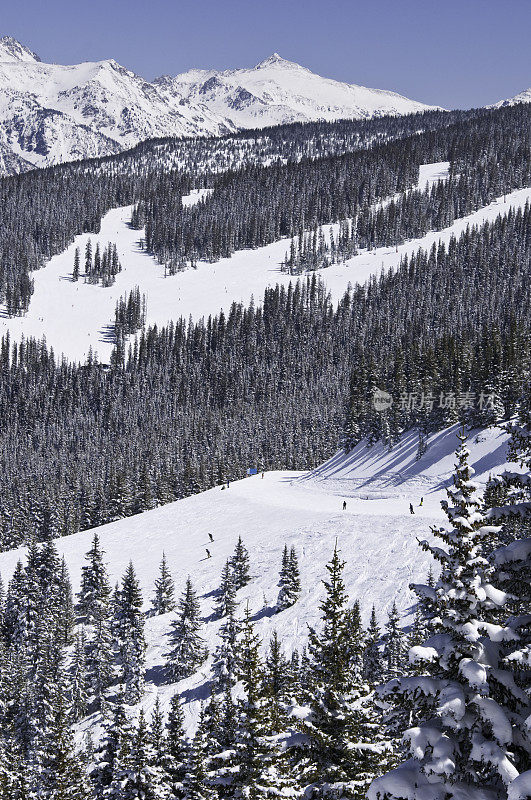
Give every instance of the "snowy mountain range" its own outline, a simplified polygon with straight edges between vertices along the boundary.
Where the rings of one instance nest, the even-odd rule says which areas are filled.
[[[0,173],[11,173],[81,158],[108,155],[128,148],[145,139],[168,136],[220,135],[239,130],[302,121],[370,118],[376,116],[408,114],[434,108],[389,91],[375,90],[324,78],[275,54],[253,68],[222,71],[194,69],[175,77],[163,76],[150,83],[111,59],[68,66],[43,63],[35,53],[11,37],[0,38]]]

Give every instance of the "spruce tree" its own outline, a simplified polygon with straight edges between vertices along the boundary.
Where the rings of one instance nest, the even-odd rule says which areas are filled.
[[[402,674],[404,670],[406,662],[405,641],[405,636],[399,624],[401,619],[394,601],[388,616],[386,627],[384,650],[385,669],[386,679],[389,680]]]
[[[244,587],[250,580],[249,555],[240,535],[233,555],[230,560],[230,564],[232,569],[232,573],[234,588],[237,590]]]
[[[383,658],[379,646],[381,635],[380,628],[378,622],[374,605],[372,608],[370,622],[367,632],[366,639],[366,644],[363,656],[363,672],[364,678],[370,685],[374,686],[382,683],[384,676],[384,671]]]
[[[108,614],[111,591],[103,558],[105,553],[101,548],[98,534],[94,533],[91,547],[84,557],[88,563],[82,567],[81,586],[78,595],[78,611],[83,621],[88,625],[96,624],[100,619]]]
[[[279,583],[279,592],[276,607],[279,612],[293,605],[298,598],[301,590],[298,564],[295,549],[293,546],[289,553],[285,544],[282,559]]]
[[[237,606],[236,598],[236,588],[234,582],[233,571],[233,567],[230,560],[227,560],[222,572],[220,586],[215,601],[215,608],[217,616],[220,618],[234,614]]]
[[[449,798],[466,796],[467,792],[483,792],[498,798],[507,798],[508,789],[528,763],[528,745],[523,745],[521,734],[526,735],[524,719],[529,714],[529,700],[523,704],[505,659],[505,646],[510,628],[496,623],[507,597],[491,583],[496,576],[493,566],[483,555],[489,538],[496,540],[500,528],[488,524],[477,490],[463,433],[459,438],[453,484],[447,491],[448,500],[442,503],[451,527],[432,530],[443,543],[441,548],[426,541],[421,543],[441,564],[441,574],[433,590],[429,586],[427,594],[434,605],[433,633],[422,646],[413,647],[409,655],[411,661],[424,667],[425,672],[418,677],[396,678],[381,690],[383,702],[397,704],[412,716],[415,725],[404,734],[412,758],[393,773],[374,781],[369,797],[404,797],[414,786]]]
[[[175,694],[171,699],[166,728],[166,753],[164,767],[173,796],[182,799],[185,795],[184,783],[190,758],[189,743],[184,730],[184,717],[179,695]]]
[[[240,664],[240,643],[241,623],[232,616],[234,615],[230,614],[219,630],[219,635],[220,641],[214,652],[212,668],[212,672],[215,678],[217,686],[220,691],[224,691],[226,687],[232,688],[237,683]]]
[[[369,687],[356,678],[352,668],[352,654],[350,638],[351,614],[347,607],[348,600],[343,581],[344,562],[340,559],[337,544],[331,561],[327,566],[329,580],[323,581],[325,588],[325,598],[320,607],[322,614],[320,632],[310,629],[310,714],[302,723],[307,742],[303,748],[298,767],[298,779],[307,792],[319,797],[336,796],[363,798],[370,783],[385,762],[389,762],[391,747],[383,736],[380,717],[373,705]]]
[[[267,797],[273,789],[282,785],[279,776],[279,754],[271,734],[268,703],[262,691],[263,669],[259,653],[260,641],[255,633],[247,604],[243,622],[242,633],[240,672],[239,676],[243,687],[242,693],[237,702],[237,727],[235,733],[235,765],[237,769],[232,786],[232,792],[252,798]]]
[[[166,670],[169,680],[175,682],[193,674],[196,670],[205,660],[207,656],[207,651],[203,641],[199,635],[201,626],[199,601],[189,576],[184,591],[179,601],[177,610],[178,616],[172,624],[172,630],[170,636],[172,648],[168,655]]]
[[[155,583],[155,591],[153,599],[153,613],[157,615],[169,613],[175,608],[174,593],[174,583],[167,566],[165,554],[163,552],[162,560],[160,566],[160,574]]]
[[[124,575],[115,610],[115,629],[118,642],[118,652],[124,686],[126,700],[131,703],[137,703],[141,698],[144,686],[144,670],[146,645],[144,635],[144,617],[142,611],[142,596],[140,588],[132,562],[131,561]]]

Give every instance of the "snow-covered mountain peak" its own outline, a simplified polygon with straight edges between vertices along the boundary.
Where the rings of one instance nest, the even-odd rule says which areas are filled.
[[[309,71],[297,63],[284,59],[276,52],[256,65],[254,69],[257,70],[266,69],[270,67],[275,67],[291,69],[296,68],[294,69]]]
[[[10,62],[14,61],[25,62],[40,62],[41,58],[28,48],[12,37],[6,35],[0,38],[0,62]]]
[[[531,103],[531,86],[514,96],[514,97],[499,101],[499,102],[490,106],[488,108],[498,108],[502,107],[511,106],[521,103]]]

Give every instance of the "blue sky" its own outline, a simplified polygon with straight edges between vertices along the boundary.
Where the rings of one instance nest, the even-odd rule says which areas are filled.
[[[149,79],[162,74],[175,74],[192,67],[229,68],[252,65],[276,51],[324,76],[378,88],[392,89],[414,99],[450,108],[479,106],[505,98],[531,86],[531,0],[320,0],[261,0],[143,0],[46,0],[0,0],[0,34],[10,34],[35,50],[43,60],[65,63],[112,58]]]

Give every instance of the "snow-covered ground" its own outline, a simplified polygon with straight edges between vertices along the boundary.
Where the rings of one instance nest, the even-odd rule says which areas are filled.
[[[369,449],[361,444],[348,455],[340,453],[311,473],[273,472],[232,483],[228,489],[213,489],[142,514],[98,528],[112,583],[122,577],[130,558],[134,562],[148,608],[163,551],[180,593],[189,574],[198,592],[205,622],[203,635],[211,651],[215,648],[219,621],[212,619],[213,601],[225,560],[231,556],[239,534],[250,552],[252,582],[239,592],[240,610],[249,602],[258,633],[266,643],[276,629],[287,653],[305,643],[308,625],[318,621],[325,565],[331,557],[336,540],[346,563],[345,580],[351,599],[359,598],[365,623],[374,603],[382,623],[394,600],[410,622],[412,599],[408,583],[425,579],[431,557],[419,548],[417,538],[430,537],[430,526],[446,522],[439,504],[453,467],[457,425],[431,437],[426,455],[416,461],[416,435],[407,433],[391,452],[379,444]],[[208,697],[210,660],[193,677],[173,686],[164,683],[163,667],[173,613],[147,619],[147,687],[144,705],[149,710],[158,694],[165,709],[177,687],[182,694],[190,726],[197,717],[200,700]],[[471,461],[481,481],[505,467],[507,434],[497,428],[470,434]],[[279,569],[284,542],[296,547],[301,567],[302,594],[295,606],[279,614],[274,614]],[[87,531],[57,540],[58,551],[65,556],[75,591],[79,588],[80,571],[94,532]],[[8,581],[23,550],[0,553],[0,573]],[[409,502],[414,503],[415,515],[409,513]],[[209,547],[213,556],[207,560],[205,548]],[[343,499],[347,501],[347,511],[342,510]],[[209,545],[208,533],[215,538]]]
[[[280,271],[280,266],[290,242],[285,239],[255,250],[244,250],[214,264],[200,263],[196,269],[189,269],[170,277],[164,277],[164,268],[139,248],[141,233],[129,227],[131,207],[112,209],[103,219],[100,235],[81,234],[67,250],[51,259],[43,269],[33,273],[35,291],[26,316],[13,318],[0,317],[0,335],[9,330],[13,338],[44,336],[57,354],[64,353],[69,359],[84,360],[90,347],[104,362],[109,359],[113,344],[108,339],[108,326],[112,324],[117,300],[137,284],[147,297],[147,324],[163,325],[182,316],[197,319],[228,310],[233,302],[248,303],[252,296],[259,303],[266,288],[277,283],[287,285],[293,278]],[[337,264],[319,272],[334,300],[339,300],[350,284],[362,283],[383,269],[397,268],[402,257],[439,241],[448,242],[452,236],[457,236],[469,225],[478,225],[508,211],[509,207],[522,207],[531,197],[531,188],[516,191],[455,223],[444,231],[434,232],[395,248],[379,248],[369,253],[364,251],[342,264]],[[75,248],[79,246],[82,256],[88,238],[104,247],[108,241],[116,242],[123,269],[111,288],[86,284],[81,280],[75,283],[71,279]],[[446,177],[448,165],[444,162],[421,166],[419,181],[421,187]],[[184,199],[187,204],[197,201],[205,193],[202,189]]]

